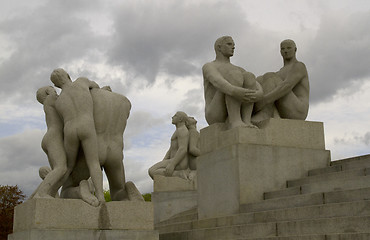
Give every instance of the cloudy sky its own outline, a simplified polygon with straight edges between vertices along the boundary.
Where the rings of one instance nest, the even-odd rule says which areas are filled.
[[[179,109],[198,119],[198,129],[207,127],[204,117],[204,106],[201,68],[203,64],[214,59],[213,42],[222,35],[232,35],[237,46],[232,62],[257,75],[278,70],[283,66],[278,46],[282,39],[294,39],[298,47],[297,58],[306,64],[309,73],[311,89],[309,115],[307,120],[324,122],[326,147],[331,153],[333,160],[370,153],[370,2],[366,0],[349,1],[345,0],[251,0],[239,1],[215,0],[189,1],[158,0],[154,1],[136,0],[77,0],[34,0],[30,1],[12,0],[0,0],[0,184],[18,185],[28,196],[40,182],[37,168],[48,164],[46,156],[41,149],[40,143],[46,129],[42,106],[36,101],[35,94],[38,88],[51,84],[48,77],[54,68],[63,67],[74,79],[83,76],[95,81],[101,86],[110,85],[112,90],[128,97],[133,105],[125,134],[125,157],[126,179],[135,182],[141,192],[152,192],[152,182],[146,173],[149,167],[162,159],[169,146],[169,139],[175,128],[171,123],[171,116]]]

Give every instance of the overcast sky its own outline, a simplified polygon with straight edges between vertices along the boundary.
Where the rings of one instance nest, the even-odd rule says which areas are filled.
[[[297,58],[306,64],[310,79],[310,108],[307,120],[324,122],[326,147],[331,153],[333,160],[370,153],[370,1],[366,0],[273,0],[219,1],[129,0],[77,0],[34,0],[30,1],[12,0],[0,0],[0,184],[18,185],[28,196],[40,182],[38,168],[48,164],[46,156],[39,146],[46,129],[42,105],[36,101],[35,94],[38,88],[51,84],[49,77],[53,69],[63,67],[74,79],[83,76],[95,81],[101,86],[110,85],[113,91],[127,96],[133,105],[124,137],[125,141],[124,160],[127,180],[134,181],[142,193],[152,192],[152,182],[146,172],[149,167],[163,158],[169,146],[170,137],[175,129],[171,122],[171,116],[179,109],[198,119],[198,129],[207,127],[204,116],[203,83],[201,66],[215,58],[213,43],[219,36],[232,35],[236,44],[235,54],[231,62],[257,75],[278,70],[283,66],[278,43],[287,38],[295,40],[297,47]]]

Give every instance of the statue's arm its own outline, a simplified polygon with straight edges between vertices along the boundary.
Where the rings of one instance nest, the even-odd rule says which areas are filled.
[[[306,68],[304,64],[299,62],[296,62],[292,67],[289,73],[285,79],[279,84],[276,86],[274,90],[264,96],[264,100],[265,104],[267,104],[272,103],[281,98],[290,92],[307,74]]]
[[[170,159],[170,154],[171,152],[170,148],[166,153],[163,159],[163,160],[168,159]]]
[[[220,91],[226,94],[227,95],[233,96],[235,91],[236,87],[229,83],[220,73],[215,66],[210,63],[208,63],[203,66],[202,70],[204,79],[208,80],[212,85]]]
[[[244,81],[252,85],[255,84],[255,88],[251,89],[245,89],[247,90],[245,95],[248,100],[247,102],[255,102],[260,101],[263,97],[263,89],[259,82],[257,81],[255,76],[253,73],[245,71],[243,68],[239,68],[245,73],[243,73]]]

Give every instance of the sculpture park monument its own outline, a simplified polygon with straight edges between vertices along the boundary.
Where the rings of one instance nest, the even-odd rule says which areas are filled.
[[[200,219],[238,213],[241,204],[252,203],[263,199],[263,193],[277,189],[285,184],[285,179],[301,177],[308,169],[326,166],[329,160],[329,152],[325,150],[323,128],[322,123],[302,121],[306,118],[308,111],[309,90],[308,75],[305,65],[296,59],[296,46],[292,40],[284,40],[280,45],[281,54],[283,58],[284,66],[276,73],[269,72],[257,78],[243,69],[230,63],[230,59],[233,55],[235,46],[233,39],[229,36],[224,36],[216,40],[215,45],[216,59],[203,66],[205,109],[206,118],[210,126],[201,130],[200,135],[200,147],[201,153],[197,161],[198,189],[198,215]],[[294,156],[302,156],[299,161]]]
[[[50,167],[41,167],[39,173],[43,180],[27,202],[16,207],[13,234],[9,236],[9,240],[30,239],[158,239],[158,233],[153,228],[153,222],[161,235],[161,239],[223,239],[266,239],[263,237],[298,236],[291,233],[300,222],[286,223],[269,222],[265,225],[258,221],[253,225],[253,221],[286,216],[285,212],[255,213],[259,210],[273,210],[285,207],[290,204],[302,206],[307,203],[291,200],[275,208],[274,203],[263,203],[266,196],[290,194],[293,190],[302,194],[302,187],[287,191],[283,190],[290,179],[304,179],[310,169],[321,171],[330,164],[330,153],[325,147],[323,123],[306,121],[309,105],[309,81],[306,66],[296,58],[297,47],[294,41],[288,39],[280,42],[280,51],[283,61],[283,67],[275,72],[268,72],[258,77],[244,69],[231,63],[235,48],[234,40],[229,36],[222,36],[214,42],[215,59],[202,67],[204,83],[205,118],[209,126],[198,131],[196,127],[197,121],[182,111],[176,112],[171,119],[175,129],[170,139],[170,145],[162,160],[153,165],[147,172],[153,180],[152,204],[144,202],[141,195],[133,183],[125,181],[123,161],[123,136],[131,106],[130,101],[125,97],[112,91],[109,85],[101,88],[97,83],[82,77],[73,81],[64,69],[55,69],[51,75],[51,81],[62,90],[59,96],[53,87],[47,86],[37,90],[37,99],[44,107],[47,131],[42,141],[42,147],[49,161]],[[104,203],[102,183],[102,168],[106,174],[109,182],[112,202]],[[328,201],[321,193],[315,196],[314,204]],[[187,219],[181,224],[178,219]],[[306,214],[310,210],[300,209]]]
[[[112,92],[110,86],[101,87],[95,82],[83,77],[72,81],[68,73],[60,68],[53,71],[50,78],[56,87],[61,88],[61,92],[59,96],[53,87],[49,86],[40,88],[37,92],[37,100],[43,104],[47,126],[47,130],[41,145],[49,160],[50,168],[44,167],[40,168],[40,177],[44,180],[31,196],[28,201],[15,208],[14,233],[9,236],[9,240],[70,239],[145,239],[158,240],[158,234],[153,228],[153,209],[152,204],[144,201],[140,193],[132,182],[126,182],[123,163],[123,135],[132,104],[125,96]],[[102,168],[107,175],[112,202],[104,203]],[[62,187],[59,199],[57,191]]]
[[[193,207],[197,205],[196,192],[196,158],[200,155],[199,142],[199,133],[196,128],[197,121],[192,117],[188,116],[185,112],[179,111],[172,117],[172,123],[177,128],[171,137],[170,146],[162,161],[155,164],[148,170],[149,175],[154,181],[154,191],[152,194],[152,201],[154,204],[154,222],[156,223],[168,218],[175,214]]]

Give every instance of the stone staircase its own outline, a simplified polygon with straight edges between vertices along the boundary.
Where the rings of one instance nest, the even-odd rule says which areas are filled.
[[[366,155],[332,162],[329,167],[310,170],[305,178],[287,181],[287,189],[265,193],[263,201],[255,203],[241,205],[239,214],[222,217],[198,220],[196,208],[179,214],[168,220],[158,223],[155,228],[159,231],[161,240],[243,240],[251,239],[262,240],[370,240],[370,155]]]

